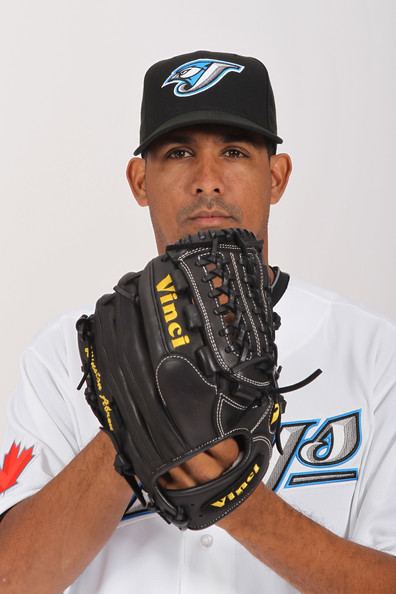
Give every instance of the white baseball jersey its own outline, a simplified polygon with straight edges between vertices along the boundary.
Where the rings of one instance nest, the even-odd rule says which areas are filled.
[[[283,420],[281,436],[284,452],[281,457],[275,449],[265,482],[290,504],[340,536],[396,555],[396,424],[393,417],[396,406],[396,329],[394,325],[332,294],[291,280],[289,287],[275,308],[283,320],[277,336],[280,363],[283,367],[279,384],[286,385],[302,379],[320,366],[324,373],[311,384],[287,395],[287,408]],[[108,542],[73,585],[67,589],[67,594],[124,594],[131,591],[152,594],[255,594],[259,591],[280,594],[297,592],[216,525],[201,531],[181,531],[165,523],[158,515],[141,512],[136,502],[131,505]],[[82,313],[90,313],[94,308],[84,308],[64,315],[43,330],[22,356],[20,381],[11,401],[8,430],[0,454],[0,513],[39,490],[69,462],[98,432],[98,422],[86,402],[82,391],[75,390],[82,376],[74,323]]]

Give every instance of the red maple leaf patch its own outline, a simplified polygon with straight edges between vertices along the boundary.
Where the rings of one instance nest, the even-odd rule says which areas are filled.
[[[20,444],[17,445],[13,442],[8,453],[4,457],[3,467],[0,470],[0,494],[12,486],[16,484],[18,477],[33,457],[33,446],[27,449],[22,449],[20,452]]]

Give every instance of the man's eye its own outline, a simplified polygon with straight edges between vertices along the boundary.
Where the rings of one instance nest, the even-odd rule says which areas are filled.
[[[228,149],[225,151],[225,155],[232,158],[239,158],[247,156],[241,151],[242,150],[231,148],[233,149]]]
[[[188,156],[189,156],[190,153],[185,149],[177,149],[170,151],[167,156],[168,158],[175,159],[182,159]]]

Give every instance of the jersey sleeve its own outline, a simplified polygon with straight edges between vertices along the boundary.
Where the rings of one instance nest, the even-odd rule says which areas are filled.
[[[71,401],[76,391],[75,377],[71,377],[67,366],[68,357],[67,346],[61,321],[46,328],[26,350],[21,357],[19,381],[9,403],[7,426],[0,452],[0,515],[20,501],[36,493],[59,472],[81,449],[73,426]]]
[[[363,545],[396,555],[396,538],[395,534],[396,518],[396,427],[394,416],[396,408],[396,328],[390,323],[385,325],[371,345],[374,370],[372,388],[373,401],[368,404],[370,429],[370,440],[363,457],[356,489],[352,505],[348,533],[350,539]]]

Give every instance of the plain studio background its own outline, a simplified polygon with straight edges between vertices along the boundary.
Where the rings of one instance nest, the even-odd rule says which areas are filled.
[[[395,6],[393,0],[350,0],[248,1],[202,0],[198,4],[175,2],[135,2],[131,0],[18,0],[1,3],[0,38],[1,91],[0,95],[1,291],[1,348],[0,403],[5,403],[17,381],[19,356],[43,325],[63,311],[94,302],[102,294],[109,291],[126,271],[140,269],[156,252],[147,209],[139,209],[132,200],[124,174],[126,163],[137,145],[142,79],[147,68],[158,59],[197,49],[230,51],[259,57],[269,68],[277,103],[279,134],[286,140],[280,150],[291,153],[295,167],[283,202],[273,208],[270,229],[270,262],[311,283],[333,289],[389,317],[396,317],[394,265],[395,243],[395,170],[393,153],[395,130]],[[4,411],[0,421],[0,434],[4,427]]]

